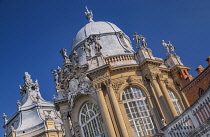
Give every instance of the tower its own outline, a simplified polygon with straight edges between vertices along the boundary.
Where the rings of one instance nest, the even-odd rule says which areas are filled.
[[[7,121],[7,117],[6,114],[3,114],[4,122],[4,126],[5,132],[4,136],[7,137],[23,137],[34,136],[32,137],[41,136],[52,136],[57,137],[62,136],[62,131],[61,127],[62,123],[59,112],[55,111],[53,103],[44,100],[41,95],[39,89],[39,85],[37,79],[34,83],[33,81],[27,71],[26,73],[25,71],[24,82],[23,86],[20,86],[20,93],[22,97],[21,99],[22,100],[17,102],[18,111],[9,119]]]
[[[184,94],[180,93],[180,79],[177,78],[178,70],[182,68],[189,68],[182,65],[180,58],[174,53],[174,47],[170,42],[167,44],[163,41],[163,45],[167,50],[167,59],[161,59],[153,56],[152,51],[146,41],[146,38],[134,32],[134,38],[136,41],[137,52],[134,51],[129,37],[119,28],[113,23],[102,21],[94,22],[92,12],[87,9],[85,13],[89,23],[79,30],[73,42],[69,58],[65,49],[60,51],[64,59],[63,66],[53,71],[54,79],[56,86],[56,90],[58,98],[55,102],[56,109],[60,111],[67,137],[75,136],[77,137],[81,136],[86,137],[92,136],[121,137],[161,136],[163,134],[160,129],[170,122],[184,111],[189,105],[185,98]]]

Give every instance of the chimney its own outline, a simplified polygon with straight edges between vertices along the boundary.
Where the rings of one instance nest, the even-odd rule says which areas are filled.
[[[208,58],[206,60],[210,66],[210,56],[208,56]]]
[[[199,75],[204,69],[202,65],[199,65],[196,70],[196,71]]]

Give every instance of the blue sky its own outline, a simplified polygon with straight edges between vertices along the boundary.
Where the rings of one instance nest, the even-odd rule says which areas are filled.
[[[33,80],[38,79],[42,96],[50,102],[55,92],[55,85],[53,81],[53,77],[50,70],[62,65],[62,58],[59,52],[61,48],[66,48],[69,54],[72,41],[79,30],[88,22],[85,17],[84,13],[86,4],[93,12],[94,16],[94,21],[108,21],[113,23],[120,27],[132,40],[133,32],[137,32],[147,38],[148,47],[153,50],[153,55],[161,58],[165,58],[165,50],[161,44],[161,40],[170,41],[176,47],[175,52],[180,56],[183,64],[192,68],[190,72],[193,76],[197,76],[195,70],[198,65],[208,66],[205,60],[210,54],[209,38],[210,34],[210,1],[206,0],[140,0],[117,0],[113,1],[109,0],[104,1],[88,0],[0,0],[0,59],[1,65],[0,70],[1,74],[0,85],[0,102],[0,114],[5,113],[10,117],[17,111],[16,101],[21,99],[18,85],[22,85],[24,72],[29,72],[32,76]],[[3,136],[3,129],[0,127],[0,136]],[[3,119],[1,119],[0,124],[3,125]],[[133,46],[136,44],[133,40]]]

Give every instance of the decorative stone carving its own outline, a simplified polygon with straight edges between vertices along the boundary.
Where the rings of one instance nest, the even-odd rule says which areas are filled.
[[[22,86],[19,85],[21,93],[20,91],[21,96],[22,95],[26,94],[28,91],[39,91],[39,86],[38,81],[37,79],[34,83],[31,78],[31,76],[27,73],[29,72],[25,72],[24,81],[24,85]]]
[[[12,124],[10,127],[11,132],[13,132],[15,130]]]
[[[67,54],[67,50],[65,49],[61,49],[60,52],[64,60],[66,59],[70,59],[69,58]]]
[[[2,116],[2,117],[4,120],[4,124],[8,123],[7,122],[7,116],[4,112]]]
[[[54,81],[56,85],[56,90],[57,92],[60,88],[59,81],[59,76],[57,72],[57,70],[51,70],[51,74],[52,73],[54,77]]]
[[[145,48],[147,48],[146,38],[141,35],[140,34],[140,38],[142,42],[141,46]]]
[[[122,43],[124,47],[128,48],[128,46],[125,41],[124,39],[125,35],[122,31],[118,31],[120,32],[117,32],[117,34],[120,39],[120,40]]]
[[[93,94],[94,92],[94,90],[91,82],[88,77],[84,76],[82,76],[77,79],[74,78],[70,80],[69,86],[69,90],[70,92],[68,94],[68,99],[70,106],[70,110],[71,110],[74,104],[75,97],[78,95],[85,94],[85,95],[88,94]]]
[[[90,44],[88,40],[86,38],[85,43],[84,45],[81,49],[85,51],[87,59],[89,59],[91,56]]]
[[[115,91],[119,89],[124,83],[123,81],[116,81],[118,82],[112,82],[111,84],[114,91],[115,89]]]
[[[129,84],[134,83],[142,83],[143,82],[142,79],[137,78],[130,76],[129,76],[127,80],[127,81]]]
[[[156,80],[157,76],[157,74],[155,73],[149,73],[145,75],[145,79],[146,78],[150,80]]]
[[[136,46],[137,50],[140,46],[139,46],[141,42],[141,47],[146,48],[147,48],[146,38],[141,35],[137,35],[137,32],[134,32],[133,39],[134,40],[135,38],[136,42]]]
[[[164,41],[165,40],[162,40],[162,44],[163,46],[166,50],[166,54],[167,56],[171,54],[172,54],[176,55],[174,49],[175,51],[175,46],[173,46],[170,42],[169,40],[167,45]]]
[[[79,57],[77,52],[76,51],[75,49],[73,52],[73,57],[77,64],[78,64],[79,60]]]
[[[136,42],[136,47],[138,50],[140,42],[140,38],[138,34],[137,36],[137,32],[134,32],[133,39],[134,40],[135,38]]]
[[[16,104],[17,104],[18,110],[20,110],[21,104],[22,103],[18,100]]]
[[[85,9],[86,7],[86,13],[85,11],[86,19],[90,21],[88,22],[92,22],[93,20],[93,14],[91,10],[89,11],[86,5]]]
[[[70,80],[69,83],[69,91],[72,92],[77,92],[79,83],[77,79],[74,78]]]
[[[100,36],[98,35],[90,35],[88,39],[90,43],[93,47],[96,57],[97,56],[101,54],[100,50],[102,49],[101,45],[100,45],[98,40],[100,40]]]

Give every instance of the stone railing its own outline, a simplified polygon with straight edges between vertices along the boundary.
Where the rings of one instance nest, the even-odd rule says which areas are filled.
[[[163,130],[166,137],[194,137],[199,136],[199,137],[203,136],[209,132],[210,132],[210,86],[206,91],[203,96],[198,99],[193,105],[186,110],[178,117],[173,121],[167,125],[167,126],[162,129]]]
[[[105,58],[106,65],[107,64],[108,64],[112,66],[113,67],[132,64],[137,64],[136,60],[135,59],[134,54],[123,54],[125,55],[120,55],[112,56]]]

